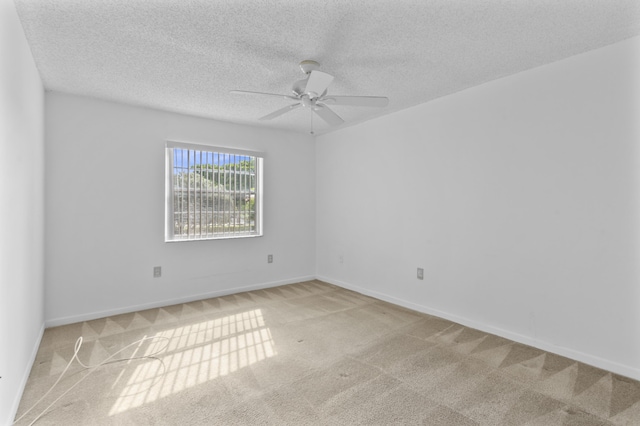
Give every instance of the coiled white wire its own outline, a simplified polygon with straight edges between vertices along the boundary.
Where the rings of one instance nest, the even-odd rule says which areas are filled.
[[[56,381],[42,397],[18,418],[14,421],[14,425],[22,419],[38,405],[58,384],[75,359],[83,368],[91,370],[81,378],[44,409],[28,426],[32,426],[36,422],[57,402],[100,367],[109,363],[134,360],[136,359],[153,358],[157,355],[166,350],[169,344],[169,337],[154,336],[141,339],[131,343],[108,357],[103,361],[97,365],[91,366],[86,365],[78,358],[78,354],[82,345],[83,338],[79,337],[76,341],[74,348],[74,352],[73,356],[64,369]],[[164,339],[167,343],[158,350],[148,355],[111,360],[112,358],[132,346],[142,344],[145,340]]]

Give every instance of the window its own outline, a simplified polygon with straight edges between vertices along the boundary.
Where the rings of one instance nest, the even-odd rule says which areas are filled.
[[[166,146],[166,208],[165,241],[202,240],[262,236],[262,164],[264,155],[256,152],[213,147],[174,142],[168,142]]]

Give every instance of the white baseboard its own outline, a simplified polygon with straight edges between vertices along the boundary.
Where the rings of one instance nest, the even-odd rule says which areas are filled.
[[[303,276],[294,278],[283,280],[253,284],[247,286],[235,287],[171,299],[156,301],[148,303],[105,310],[45,320],[45,325],[47,328],[85,321],[149,309],[167,306],[221,296],[255,290],[274,287],[306,281],[315,279],[315,276]]]
[[[12,425],[18,410],[30,373],[34,363],[41,343],[45,328],[43,323],[39,332],[37,340],[35,340],[27,367],[23,373],[21,381],[18,390],[15,395],[14,400],[9,413],[9,418],[6,424],[8,425]]]
[[[564,347],[557,346],[531,337],[492,326],[463,317],[397,298],[389,295],[323,276],[317,276],[316,279],[381,300],[405,307],[412,310],[446,319],[462,325],[489,333],[520,343],[553,353],[636,380],[640,380],[640,369],[597,357],[589,354]]]

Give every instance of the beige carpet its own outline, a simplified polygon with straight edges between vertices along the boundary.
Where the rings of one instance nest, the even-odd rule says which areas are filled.
[[[52,385],[73,355],[74,343],[80,335],[85,339],[78,357],[86,364],[97,364],[121,348],[147,335],[167,338],[147,341],[122,353],[127,357],[150,353],[168,343],[168,348],[155,359],[142,359],[108,364],[98,369],[60,400],[35,424],[40,425],[379,425],[403,424],[446,425],[640,425],[640,382],[434,317],[428,316],[327,284],[313,281],[144,311],[47,329],[34,365],[19,410],[19,416]],[[65,377],[41,405],[17,424],[26,425],[54,399],[89,373],[75,362]]]

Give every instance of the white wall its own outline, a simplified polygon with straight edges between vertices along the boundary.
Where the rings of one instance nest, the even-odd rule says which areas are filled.
[[[317,275],[322,279],[454,320],[623,374],[640,380],[639,196],[640,91],[638,86],[640,38],[635,38],[448,96],[422,105],[317,138]],[[425,281],[416,280],[416,267],[424,267]]]
[[[0,223],[2,227],[0,238],[0,424],[10,424],[13,419],[44,328],[43,308],[44,226],[44,130],[43,88],[28,46],[12,0],[0,0]]]
[[[46,268],[46,325],[55,325],[153,306],[158,306],[313,278],[315,274],[315,171],[313,138],[299,134],[255,128],[69,95],[48,92],[46,96]],[[243,239],[172,243],[164,243],[164,148],[166,139],[262,151],[266,153],[264,179],[264,237]],[[153,278],[153,266],[162,266],[162,278]],[[267,264],[267,254],[274,254],[274,263]]]

